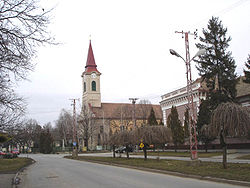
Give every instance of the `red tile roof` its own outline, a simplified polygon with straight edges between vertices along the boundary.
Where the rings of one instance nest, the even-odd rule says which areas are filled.
[[[133,107],[133,105],[129,103],[101,103],[101,107],[92,107],[92,110],[95,115],[96,118],[115,119],[132,119]],[[160,105],[150,105],[150,107],[145,111],[147,111],[146,114],[144,114],[141,106],[139,105],[141,104],[135,104],[136,106],[136,119],[147,119],[150,113],[151,109],[152,106],[153,108],[155,113],[156,119],[160,120],[161,118],[162,120],[162,111]]]
[[[90,39],[88,54],[87,60],[85,68],[85,72],[91,72],[96,71],[98,74],[99,72],[97,69],[97,65],[96,65],[94,56],[91,43],[91,41]]]

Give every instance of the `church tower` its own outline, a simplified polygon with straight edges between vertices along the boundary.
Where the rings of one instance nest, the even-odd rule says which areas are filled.
[[[83,90],[82,100],[83,106],[100,107],[101,107],[101,102],[100,83],[100,77],[101,73],[97,70],[97,66],[95,62],[94,56],[91,43],[91,41],[90,39],[88,54],[85,70],[82,74],[82,78]]]

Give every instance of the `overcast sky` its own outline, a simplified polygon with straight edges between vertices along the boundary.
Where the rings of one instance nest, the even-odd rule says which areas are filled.
[[[128,97],[136,97],[149,100],[153,103],[159,104],[162,95],[173,90],[186,85],[185,66],[181,59],[170,55],[169,48],[174,49],[185,58],[185,49],[184,40],[180,34],[175,34],[175,31],[193,31],[198,28],[198,35],[202,36],[202,28],[206,28],[209,19],[213,16],[218,16],[222,22],[224,26],[228,28],[228,36],[232,37],[229,48],[236,62],[238,75],[242,75],[244,64],[250,51],[250,0],[191,0],[187,1],[183,0],[168,1],[164,0],[128,0],[124,1],[118,0],[76,0],[72,1],[66,0],[42,0],[42,6],[46,9],[54,7],[51,23],[48,29],[61,44],[56,46],[49,46],[37,48],[37,56],[33,61],[36,65],[35,71],[28,76],[29,80],[18,84],[18,92],[28,100],[27,118],[35,118],[42,125],[48,122],[54,124],[62,108],[72,110],[70,98],[81,98],[82,92],[82,81],[81,76],[86,63],[89,44],[89,35],[91,35],[92,46],[98,70],[102,73],[101,78],[101,88],[102,102],[129,102]],[[195,44],[199,40],[189,36],[191,59],[197,51]],[[199,75],[192,62],[192,73],[195,80]]]

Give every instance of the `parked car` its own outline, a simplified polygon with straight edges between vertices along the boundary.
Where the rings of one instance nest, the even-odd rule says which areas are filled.
[[[14,149],[10,152],[13,154],[19,155],[20,154],[19,150],[15,148],[16,149]]]
[[[126,152],[126,148],[127,147],[123,146],[118,148],[114,151],[117,153],[121,153]],[[133,152],[133,150],[134,150],[132,146],[129,146],[128,148],[128,152]]]
[[[5,152],[1,151],[0,152],[0,158],[5,158],[3,157],[7,154]]]

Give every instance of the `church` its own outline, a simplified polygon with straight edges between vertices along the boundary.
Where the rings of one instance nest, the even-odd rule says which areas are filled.
[[[158,124],[162,124],[162,111],[160,105],[146,104],[140,103],[136,104],[128,103],[105,103],[101,101],[101,87],[100,82],[101,76],[101,72],[98,71],[93,52],[92,45],[90,40],[86,64],[84,72],[82,74],[82,85],[83,89],[82,98],[82,106],[89,108],[92,114],[94,121],[91,127],[92,131],[89,136],[88,143],[88,148],[92,150],[100,149],[100,150],[107,146],[107,143],[110,135],[114,134],[114,133],[125,129],[130,131],[133,127],[138,126],[146,125],[149,116],[152,109],[153,109]],[[84,142],[81,143],[81,145],[84,146]]]

